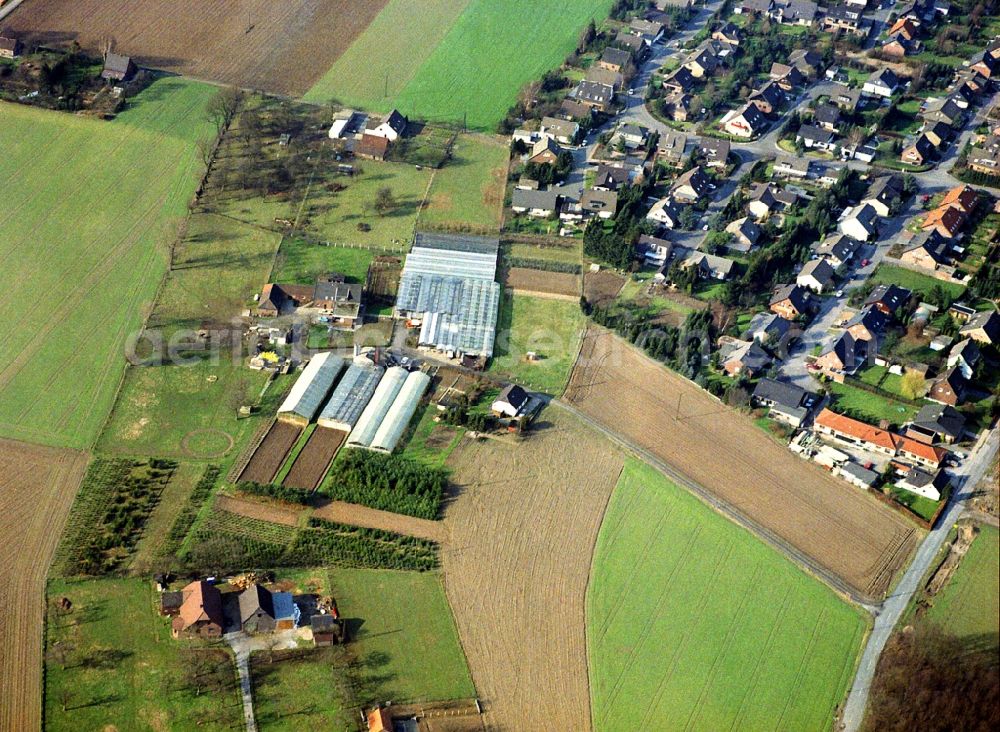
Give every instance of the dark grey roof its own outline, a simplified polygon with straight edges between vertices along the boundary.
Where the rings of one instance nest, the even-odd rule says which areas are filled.
[[[797,134],[804,140],[815,142],[822,142],[828,144],[832,141],[833,137],[832,132],[811,124],[802,124]]]
[[[885,327],[886,321],[886,316],[880,311],[870,306],[861,310],[852,317],[847,323],[845,327],[849,328],[858,325],[863,325],[868,331],[875,332],[879,332]]]
[[[626,66],[632,61],[631,53],[627,51],[612,47],[608,47],[602,52],[601,61],[622,67]]]
[[[530,397],[526,391],[518,385],[514,384],[510,384],[503,389],[498,396],[498,400],[504,401],[512,406],[516,409],[523,407]]]
[[[870,486],[875,484],[879,477],[878,473],[863,466],[857,463],[852,462],[848,462],[840,465],[840,470],[851,475],[866,484]]]
[[[911,291],[893,284],[887,285],[883,284],[875,287],[868,296],[865,301],[865,305],[869,305],[879,303],[883,305],[893,313],[895,313],[897,309],[908,301],[911,295]]]
[[[838,107],[829,103],[818,106],[814,113],[814,118],[818,123],[825,124],[835,125],[839,122],[841,114]]]
[[[764,378],[759,381],[754,390],[753,395],[754,400],[772,402],[790,408],[800,407],[805,399],[810,392],[794,384],[769,378]]]
[[[795,308],[800,311],[804,311],[808,306],[809,299],[810,295],[807,289],[793,283],[782,286],[776,290],[769,303],[771,305],[789,299]]]
[[[274,608],[271,593],[267,589],[260,585],[255,583],[246,588],[239,596],[239,603],[241,622],[245,622],[256,613],[261,610],[269,617],[274,618]]]
[[[925,430],[946,435],[954,439],[960,438],[964,432],[965,422],[964,416],[952,406],[940,404],[927,404],[918,411],[913,420],[912,424]]]

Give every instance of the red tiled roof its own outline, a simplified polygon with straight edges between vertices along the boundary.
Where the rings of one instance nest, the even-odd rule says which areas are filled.
[[[932,461],[936,464],[940,464],[947,452],[945,449],[922,443],[907,437],[899,437],[899,451],[906,454],[925,460]]]
[[[922,225],[922,229],[937,228],[939,225],[952,234],[960,230],[965,220],[965,213],[959,208],[951,206],[942,205],[930,212],[925,218]]]
[[[892,433],[842,415],[837,414],[828,409],[823,409],[815,420],[815,424],[853,438],[876,446],[896,451],[898,437]]]
[[[947,206],[960,208],[964,213],[970,213],[975,204],[977,196],[976,191],[967,185],[961,185],[949,190],[941,202],[939,208]]]

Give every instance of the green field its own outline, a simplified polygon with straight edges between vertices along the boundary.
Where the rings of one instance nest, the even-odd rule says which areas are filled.
[[[427,204],[419,218],[419,226],[457,231],[492,233],[500,229],[508,159],[508,145],[499,139],[485,136],[460,135],[454,146],[452,159],[435,172]]]
[[[938,623],[946,630],[962,637],[991,635],[995,638],[1000,631],[1000,558],[1000,532],[994,527],[983,525],[979,534],[975,539],[949,582],[935,598],[926,615],[927,620]]]
[[[552,395],[560,395],[566,385],[580,346],[580,337],[584,324],[584,317],[577,302],[516,295],[504,294],[498,322],[495,352],[489,370],[512,380],[528,388]],[[539,361],[529,362],[524,358],[530,350],[539,356]]]
[[[871,277],[870,281],[877,284],[894,284],[908,289],[923,296],[929,295],[936,286],[940,286],[951,298],[958,298],[966,289],[961,285],[940,280],[930,276],[892,265],[880,264]]]
[[[345,274],[349,282],[358,283],[365,283],[369,265],[374,257],[374,253],[370,249],[316,245],[297,238],[285,238],[282,243],[275,261],[275,267],[271,280],[275,282],[291,284],[310,284],[315,283],[317,275],[334,272]]]
[[[45,680],[45,729],[56,731],[99,730],[230,729],[242,725],[242,707],[237,696],[236,672],[229,649],[224,645],[210,647],[196,641],[176,641],[170,638],[170,620],[157,615],[155,593],[149,581],[137,579],[107,579],[82,582],[52,581],[47,589],[50,601],[65,597],[72,602],[72,610],[66,614],[50,606],[47,626]],[[197,690],[190,670],[199,667],[212,668],[200,681],[202,688]]]
[[[259,729],[265,732],[297,732],[304,729],[348,730],[354,728],[354,712],[347,708],[345,670],[349,665],[344,647],[322,647],[318,648],[302,648],[289,651],[253,653],[251,671],[256,721]]]
[[[611,501],[599,534],[587,598],[587,629],[593,718],[595,730],[649,729],[726,730],[830,730],[835,710],[847,692],[865,631],[864,616],[747,532],[718,515],[645,464],[629,461]]]
[[[557,67],[575,47],[581,32],[590,19],[603,19],[611,6],[613,0],[509,0],[499,3],[488,0],[471,0],[468,6],[412,78],[395,98],[395,103],[405,114],[425,119],[463,121],[472,128],[491,129],[514,102],[518,93],[526,83],[540,78],[547,70]]]
[[[825,385],[829,392],[834,409],[839,412],[848,411],[853,412],[857,418],[876,424],[883,419],[898,425],[908,421],[916,414],[919,408],[878,394],[872,393],[848,384],[841,384],[834,382],[830,382]]]
[[[388,112],[393,100],[402,90],[448,32],[471,0],[391,0],[369,26],[351,45],[324,76],[305,95],[305,100],[324,103],[334,99],[344,104]]]
[[[202,168],[194,143],[212,131],[203,110],[216,92],[213,87],[174,78],[158,80],[112,123],[9,104],[0,104],[0,182],[5,198],[0,215],[0,261],[5,272],[18,274],[7,278],[0,318],[9,325],[0,345],[0,435],[49,444],[83,447],[91,446],[110,408],[124,367],[123,353],[127,340],[142,324],[143,310],[153,298],[167,265],[168,244],[176,237]]]

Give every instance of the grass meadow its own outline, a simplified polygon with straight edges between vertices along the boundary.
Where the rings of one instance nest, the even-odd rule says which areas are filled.
[[[997,528],[981,524],[980,531],[948,583],[934,599],[933,604],[927,611],[925,617],[928,621],[940,623],[945,630],[960,636],[967,637],[991,635],[995,637],[1000,631],[1000,570],[997,563],[1000,556],[1000,532]]]
[[[452,158],[440,169],[435,171],[426,206],[420,213],[418,225],[422,227],[488,233],[495,233],[500,229],[509,155],[507,144],[497,138],[480,135],[460,135],[455,142]]]
[[[922,296],[928,296],[935,287],[939,286],[953,298],[959,297],[966,289],[962,285],[945,281],[907,269],[891,265],[881,264],[871,276],[870,281],[879,284],[894,284],[908,289]]]
[[[0,185],[5,193],[0,219],[0,268],[18,275],[7,278],[0,318],[9,325],[0,340],[0,436],[79,448],[92,445],[110,408],[125,364],[123,354],[128,337],[139,329],[168,264],[168,245],[177,235],[202,167],[194,142],[212,132],[204,111],[216,88],[176,78],[161,79],[139,95],[115,121],[106,122],[0,102]]]
[[[153,731],[165,729],[234,728],[242,724],[242,707],[237,694],[236,671],[229,648],[222,643],[212,647],[196,641],[175,641],[170,636],[170,619],[159,616],[156,609],[157,598],[150,581],[139,579],[104,579],[84,581],[51,581],[47,590],[50,601],[66,597],[73,603],[71,612],[62,612],[50,603],[47,624],[45,682],[45,729],[57,731],[128,729]],[[213,671],[199,680],[203,687],[199,690],[190,672],[209,663]]]
[[[630,459],[610,502],[598,539],[587,597],[587,631],[594,730],[661,728],[695,730],[830,730],[835,710],[845,697],[866,629],[863,615],[752,535],[723,518],[646,465]]]
[[[557,396],[564,390],[579,350],[581,333],[584,327],[584,317],[577,302],[504,293],[498,323],[495,353],[490,365],[490,371],[505,376],[530,389]],[[528,351],[536,352],[540,360],[529,362],[525,358]]]

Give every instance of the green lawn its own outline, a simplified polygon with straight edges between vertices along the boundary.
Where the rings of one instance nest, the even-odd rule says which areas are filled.
[[[464,428],[449,425],[435,422],[433,418],[441,413],[434,404],[427,404],[402,452],[402,456],[416,460],[433,467],[444,467],[446,460],[458,445],[464,433]]]
[[[866,628],[864,614],[841,601],[834,593],[747,532],[723,518],[645,464],[629,460],[610,503],[598,539],[587,598],[587,631],[594,730],[661,728],[696,730],[830,730],[834,711],[847,692]]]
[[[889,493],[896,502],[906,507],[914,514],[927,521],[931,520],[939,507],[940,502],[925,497],[895,486],[890,486],[888,489]]]
[[[453,151],[453,158],[435,172],[426,208],[420,213],[419,226],[424,227],[492,233],[499,230],[507,175],[508,149],[506,141],[482,135],[462,135],[457,138]]]
[[[496,348],[489,369],[526,387],[552,395],[560,395],[564,389],[579,349],[581,332],[584,324],[584,317],[577,302],[506,294],[502,301],[497,330]],[[524,359],[530,350],[540,356],[538,361],[530,362]]]
[[[960,636],[992,635],[995,639],[1000,630],[1000,566],[1000,532],[994,527],[983,525],[979,534],[975,539],[949,582],[937,596],[926,614],[927,619],[941,624],[946,630]]]
[[[311,284],[315,282],[318,275],[333,272],[343,273],[351,283],[365,283],[369,266],[375,254],[369,249],[318,245],[299,238],[285,238],[279,249],[271,279],[276,282],[295,284]]]
[[[918,411],[919,407],[909,405],[855,387],[848,384],[839,384],[835,382],[831,382],[827,385],[835,411],[851,410],[861,419],[876,424],[883,419],[897,425],[905,422],[912,418]]]
[[[935,286],[939,286],[953,298],[958,298],[966,289],[961,285],[947,282],[907,269],[882,263],[871,276],[870,281],[877,284],[895,284],[925,296],[931,293]]]
[[[351,45],[330,69],[305,95],[305,100],[324,103],[334,98],[342,103],[380,111],[389,111],[393,99],[398,95],[445,36],[471,0],[390,0],[368,27]]]
[[[591,18],[604,19],[612,4],[612,0],[511,0],[501,3],[490,0],[471,0],[467,7],[396,97],[395,102],[403,112],[420,118],[462,121],[474,129],[491,129],[510,107],[525,84],[541,77],[544,72],[560,65],[577,44],[581,32]]]
[[[237,696],[236,669],[227,645],[210,646],[194,641],[176,641],[170,638],[170,621],[156,613],[156,596],[150,581],[138,579],[106,579],[80,582],[52,581],[47,589],[50,601],[66,597],[73,603],[70,613],[61,613],[50,604],[47,627],[47,660],[45,670],[45,729],[54,731],[99,730],[228,729],[242,725],[242,707]],[[208,663],[222,686],[213,688],[205,676],[200,695],[193,686],[188,669]]]
[[[289,651],[259,652],[253,654],[251,670],[256,721],[259,729],[265,732],[298,732],[303,729],[344,730],[355,730],[355,712],[349,708],[346,689],[345,670],[349,665],[346,648],[341,647],[303,648]]]
[[[531,259],[579,265],[582,261],[582,239],[563,239],[569,246],[544,246],[526,243],[513,243],[509,245],[508,253],[510,257],[520,259]]]
[[[363,687],[369,689],[369,698],[359,699],[363,703],[390,699],[397,702],[443,700],[475,697],[475,692],[444,590],[441,576],[434,572],[407,572],[387,570],[329,569],[329,582],[342,616],[347,620],[354,645],[352,652],[361,660]]]
[[[137,331],[167,267],[169,245],[175,238],[202,169],[194,143],[211,132],[204,111],[216,88],[176,78],[165,78],[146,89],[113,123],[0,102],[0,182],[4,199],[0,214],[0,261],[7,276],[0,318],[9,325],[0,342],[0,435],[49,444],[88,448],[93,442],[111,406],[125,363],[122,355],[129,336]]]

